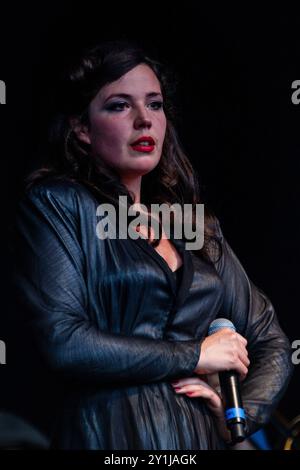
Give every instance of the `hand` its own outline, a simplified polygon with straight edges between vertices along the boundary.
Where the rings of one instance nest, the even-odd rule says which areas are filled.
[[[229,370],[236,370],[240,375],[241,381],[245,378],[248,372],[248,367],[250,363],[248,357],[248,353],[246,349],[247,341],[244,337],[228,328],[222,328],[222,329],[206,338],[202,343],[199,361],[194,372],[200,375],[205,374],[211,374],[217,372]]]
[[[213,388],[204,381],[197,377],[192,377],[176,380],[178,381],[170,383],[178,394],[184,394],[192,398],[196,397],[200,397],[204,399],[208,408],[212,411],[214,418],[216,422],[217,428],[220,435],[225,442],[230,442],[231,438],[231,434],[226,425],[224,413],[224,409],[221,395]]]

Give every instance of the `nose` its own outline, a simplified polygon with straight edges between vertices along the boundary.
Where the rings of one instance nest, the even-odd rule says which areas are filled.
[[[152,122],[148,114],[148,111],[143,107],[141,107],[137,110],[136,115],[134,121],[134,128],[138,130],[138,129],[145,128],[151,128],[152,124]]]

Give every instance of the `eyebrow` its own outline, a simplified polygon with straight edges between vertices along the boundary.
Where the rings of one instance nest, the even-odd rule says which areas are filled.
[[[117,97],[127,99],[131,99],[132,97],[132,95],[123,93],[120,93],[116,94],[112,94],[107,97],[104,102],[105,103],[112,98]],[[162,94],[157,92],[150,92],[146,94],[146,98],[158,97],[158,96],[162,97]]]

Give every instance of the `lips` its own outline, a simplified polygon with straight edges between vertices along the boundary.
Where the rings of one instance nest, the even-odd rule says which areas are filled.
[[[151,152],[153,151],[155,147],[155,143],[154,139],[150,136],[142,136],[131,144],[132,149],[139,152],[147,152],[145,153]]]

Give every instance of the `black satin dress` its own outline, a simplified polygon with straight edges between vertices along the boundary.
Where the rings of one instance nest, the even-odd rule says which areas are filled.
[[[201,345],[210,324],[217,317],[226,317],[234,323],[238,332],[247,338],[251,367],[242,388],[249,435],[266,422],[286,388],[292,371],[289,342],[280,327],[273,307],[267,296],[251,282],[224,237],[216,219],[216,228],[223,251],[222,257],[215,263],[204,261],[186,248],[184,241],[172,239],[183,260],[182,269],[173,274],[165,261],[145,239],[99,239],[96,235],[98,201],[80,184],[52,179],[33,187],[21,201],[16,222],[16,283],[26,319],[31,326],[36,343],[45,362],[65,385],[65,394],[62,407],[57,412],[51,447],[62,449],[115,449],[180,450],[221,449],[226,447],[217,432],[213,418],[203,399],[176,394],[169,382],[177,378],[192,376],[201,352]]]

